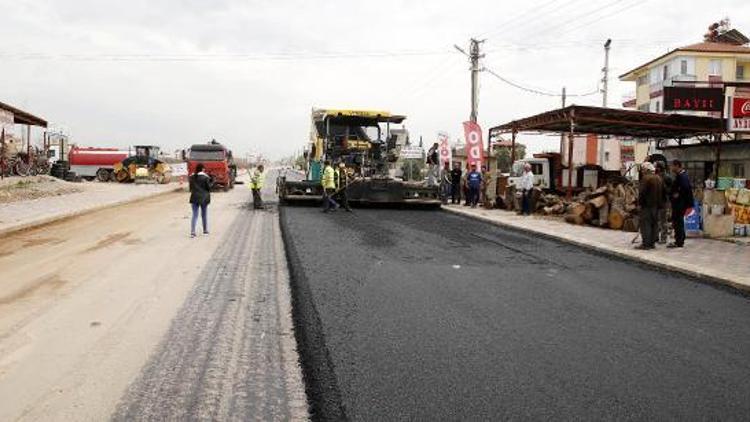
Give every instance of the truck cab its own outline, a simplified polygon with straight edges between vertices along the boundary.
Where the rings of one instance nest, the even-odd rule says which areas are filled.
[[[197,165],[201,162],[204,166],[204,170],[212,179],[215,186],[226,190],[233,189],[236,177],[236,167],[233,160],[232,152],[223,145],[215,141],[205,144],[200,144],[192,145],[190,149],[186,152],[185,158],[188,164],[188,170],[189,174],[193,174],[196,170]]]
[[[518,160],[513,163],[510,176],[508,179],[509,186],[516,186],[519,182],[524,172],[524,168],[526,164],[530,164],[534,175],[534,185],[545,190],[554,188],[551,176],[550,160],[546,158],[529,158],[531,159]]]

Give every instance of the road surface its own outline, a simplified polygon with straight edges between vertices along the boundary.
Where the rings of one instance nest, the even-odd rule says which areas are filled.
[[[748,298],[689,279],[589,252],[578,248],[437,211],[358,210],[355,214],[337,213],[327,215],[314,208],[283,208],[282,223],[290,259],[297,331],[313,414],[315,419],[390,420],[568,420],[572,419],[679,420],[750,420],[750,304]]]
[[[109,209],[3,238],[0,242],[0,266],[2,273],[0,296],[0,420],[138,420],[241,419],[291,420],[307,418],[306,402],[293,335],[287,271],[275,207],[263,212],[246,208],[251,196],[245,184],[229,193],[214,193],[209,209],[210,235],[189,238],[189,207],[186,193],[174,193],[129,205]]]

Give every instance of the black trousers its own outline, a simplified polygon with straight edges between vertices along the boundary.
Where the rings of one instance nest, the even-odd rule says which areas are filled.
[[[672,221],[674,232],[675,240],[675,244],[679,246],[683,246],[686,238],[684,222],[684,214],[687,209],[676,208],[672,208]]]
[[[451,199],[453,204],[460,203],[461,199],[461,192],[460,183],[452,183],[451,186]]]
[[[254,208],[257,209],[263,208],[263,203],[260,191],[260,189],[252,189],[253,200]]]
[[[653,247],[657,239],[658,231],[658,210],[655,208],[642,208],[639,218],[640,228],[643,246],[649,247]]]
[[[336,195],[336,197],[338,200],[339,205],[343,207],[348,210],[350,207],[348,201],[348,196],[345,188]]]

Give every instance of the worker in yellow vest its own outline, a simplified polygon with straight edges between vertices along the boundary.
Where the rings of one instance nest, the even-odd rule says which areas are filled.
[[[333,197],[336,191],[336,170],[332,167],[330,159],[324,162],[324,169],[322,173],[321,182],[324,192],[324,212],[337,211],[335,210],[340,207]]]
[[[253,172],[250,179],[250,187],[252,191],[253,197],[253,201],[254,209],[263,209],[264,205],[262,200],[261,191],[263,187],[265,177],[263,165],[259,165]]]

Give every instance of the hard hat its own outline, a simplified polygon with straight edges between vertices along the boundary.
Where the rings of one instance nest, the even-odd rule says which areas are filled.
[[[339,163],[339,167],[342,168],[346,167],[344,166],[346,165],[342,162],[343,163]]]

